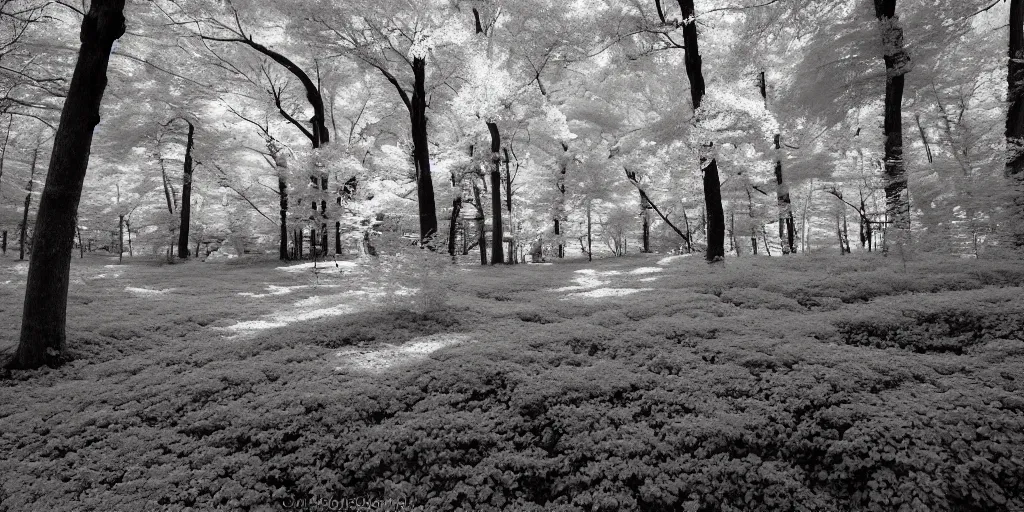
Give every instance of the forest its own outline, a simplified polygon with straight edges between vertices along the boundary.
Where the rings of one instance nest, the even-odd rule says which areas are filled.
[[[0,512],[109,510],[730,511],[1024,511],[1024,44],[1024,0],[0,0],[0,475]]]

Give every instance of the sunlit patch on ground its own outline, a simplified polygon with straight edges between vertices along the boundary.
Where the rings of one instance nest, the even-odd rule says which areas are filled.
[[[283,310],[267,315],[260,319],[238,322],[232,325],[218,329],[226,330],[237,335],[245,336],[252,335],[260,331],[285,327],[294,323],[310,321],[356,313],[369,309],[377,305],[382,294],[378,292],[356,291],[349,291],[339,294],[314,296],[299,300]]]
[[[669,265],[682,259],[692,256],[691,254],[682,254],[684,255],[669,256],[661,259],[656,263],[659,265]]]
[[[576,293],[571,293],[562,299],[567,300],[575,298],[596,298],[615,297],[631,295],[640,292],[652,290],[648,288],[597,288],[599,289]]]
[[[336,356],[339,360],[339,365],[334,370],[343,371],[352,369],[373,372],[379,372],[395,366],[406,364],[425,359],[438,350],[447,347],[474,341],[467,334],[437,334],[413,339],[401,345],[387,345],[374,349],[351,349],[337,352]]]
[[[573,278],[574,285],[567,286],[549,290],[556,292],[570,292],[600,287],[611,283],[600,278],[622,274],[620,271],[613,270],[601,272],[593,269],[582,269],[575,272],[577,274],[582,274]]]
[[[629,272],[629,274],[634,275],[643,275],[663,272],[665,268],[653,267],[640,267]]]
[[[293,273],[308,272],[312,272],[315,267],[320,273],[342,273],[351,272],[358,268],[359,264],[353,261],[337,261],[330,260],[313,263],[314,262],[278,267],[277,270]]]
[[[241,292],[237,294],[240,296],[254,298],[262,298],[276,296],[287,295],[297,290],[315,288],[316,286],[312,285],[282,286],[276,285],[269,285],[265,287],[266,293]],[[336,288],[341,286],[339,285],[327,284],[317,285],[317,286],[323,288]]]
[[[158,295],[162,295],[171,292],[175,290],[174,288],[162,289],[162,290],[128,286],[125,289],[125,291],[139,295],[148,296]]]

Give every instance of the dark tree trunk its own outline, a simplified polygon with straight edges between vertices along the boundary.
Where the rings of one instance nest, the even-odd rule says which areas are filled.
[[[782,160],[781,134],[777,133],[774,136],[775,162],[775,176],[777,188],[778,222],[779,237],[784,255],[796,253],[795,240],[795,226],[789,189],[784,180]],[[767,88],[765,72],[761,71],[760,76],[760,88],[761,94],[767,108],[768,103],[767,96]]]
[[[4,229],[0,235],[0,250],[2,250],[3,255],[6,255],[8,238],[8,231]]]
[[[592,261],[592,210],[591,205],[588,200],[586,212],[587,218],[587,247],[588,261]]]
[[[335,226],[335,254],[341,255],[343,251],[342,249],[341,234],[341,224],[339,220]]]
[[[506,195],[506,208],[508,215],[508,222],[513,235],[512,239],[508,243],[508,255],[506,262],[510,264],[514,264],[518,263],[515,236],[518,230],[514,229],[513,208],[513,199],[512,182],[513,178],[510,169],[509,149],[503,148],[505,168],[505,176],[504,180]]]
[[[500,166],[500,133],[496,124],[488,121],[487,125],[491,138],[492,167],[490,172],[492,213],[492,247],[491,264],[501,264],[505,263],[503,234]]]
[[[188,127],[187,137],[184,160],[183,177],[183,186],[182,190],[178,248],[178,258],[188,258],[189,254],[188,239],[189,239],[192,183],[193,171],[193,158],[192,153],[194,146],[194,124],[190,121],[186,120]]]
[[[1008,108],[1005,131],[1007,156],[1005,170],[1006,176],[1012,180],[1015,189],[1011,207],[1011,242],[1017,247],[1024,247],[1024,0],[1010,0],[1008,68]]]
[[[82,242],[81,232],[80,227],[76,225],[76,231],[80,253],[80,259],[84,258],[84,246]]]
[[[557,252],[557,258],[564,258],[564,247],[561,242],[560,235],[561,235],[560,228],[560,223],[559,219],[554,219],[554,235],[559,241]]]
[[[752,249],[752,255],[758,255],[758,249],[757,233],[753,224],[756,219],[755,216],[755,210],[750,189],[747,189],[748,201],[748,214],[751,220],[752,225],[751,226],[750,238]]]
[[[20,250],[19,259],[24,261],[25,257],[27,240],[27,226],[32,197],[32,193],[34,186],[34,176],[36,171],[39,149],[38,144],[33,153],[30,169],[30,174],[26,188],[26,195],[23,208],[23,217],[20,226]],[[69,255],[69,265],[70,263],[70,253]],[[38,229],[38,224],[35,229]]]
[[[119,249],[119,263],[123,263],[124,241],[124,215],[119,216],[119,239],[118,243]]]
[[[5,134],[5,138],[3,143],[0,147],[0,184],[2,184],[2,180],[4,169],[4,163],[6,159],[6,153],[8,145],[10,140],[12,123],[13,123],[13,114],[11,114],[6,128]]]
[[[421,241],[433,248],[432,239],[437,231],[437,223],[436,210],[431,172],[428,140],[428,119],[426,115],[425,61],[421,56],[413,59],[414,87],[409,103],[414,158],[417,182],[417,192]]]
[[[706,260],[711,262],[724,260],[724,238],[725,226],[717,161],[710,153],[713,148],[713,141],[701,142],[702,150],[700,165],[703,177],[703,184],[708,223]],[[683,28],[685,52],[684,63],[690,86],[692,104],[694,111],[698,110],[705,92],[705,82],[702,71],[702,60],[699,53],[697,25],[695,17],[694,0],[678,0],[682,17],[685,22]]]
[[[317,253],[317,241],[316,234],[317,232],[315,228],[311,228],[310,231],[309,246],[310,244],[310,253],[311,257],[315,260]]]
[[[481,265],[487,265],[486,233],[485,230],[485,215],[481,201],[480,190],[474,179],[473,187],[474,199],[474,204],[477,210],[476,224],[477,224],[478,243],[480,252]]]
[[[692,253],[691,232],[688,216],[685,207],[682,210],[682,211],[686,233],[685,242],[686,240],[687,254]]]
[[[650,220],[649,209],[645,204],[642,210],[642,253],[650,253]]]
[[[907,179],[903,157],[902,106],[905,78],[911,64],[911,59],[904,46],[904,34],[898,18],[895,14],[896,0],[874,0],[875,14],[880,26],[884,51],[884,61],[886,69],[886,80],[884,109],[885,161],[885,188],[887,212],[893,228],[898,233],[897,237],[903,239],[910,229],[909,202],[907,198]]]
[[[708,246],[705,258],[710,262],[721,261],[724,257],[725,220],[718,169],[716,160],[712,158],[710,164],[704,168],[703,177],[707,217],[707,234]]]
[[[449,226],[448,249],[449,255],[455,257],[457,232],[459,216],[461,215],[462,199],[460,195],[453,200],[452,212]]]
[[[280,207],[280,235],[279,258],[282,261],[286,261],[289,259],[288,250],[288,233],[287,222],[288,202],[287,183],[280,174],[278,179]]]
[[[560,169],[558,180],[556,185],[561,195],[560,207],[554,220],[554,235],[558,241],[557,258],[564,258],[564,245],[560,236],[561,220],[564,213],[564,204],[566,191],[565,182],[568,166],[567,155],[569,147],[564,141],[561,145],[563,149],[563,160]]]

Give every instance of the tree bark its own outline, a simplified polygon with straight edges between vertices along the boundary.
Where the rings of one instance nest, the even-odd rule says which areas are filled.
[[[587,202],[586,214],[587,218],[587,247],[588,261],[592,261],[592,206],[589,200]]]
[[[706,256],[707,262],[715,262],[724,260],[725,220],[717,162],[713,157],[704,169],[703,174],[703,181],[707,214],[707,233],[708,245]],[[702,158],[702,165],[705,160]]]
[[[515,222],[513,216],[513,197],[512,184],[513,178],[510,169],[509,149],[503,148],[505,168],[505,177],[504,181],[506,194],[506,209],[508,213],[508,222],[513,236],[509,242],[507,263],[512,264],[518,263],[516,244],[516,235],[519,231],[515,226]]]
[[[289,260],[288,247],[288,229],[287,225],[288,199],[287,183],[286,179],[288,166],[286,156],[281,151],[277,151],[273,156],[275,163],[278,180],[278,186],[280,217],[279,227],[280,231],[279,258],[282,262]]]
[[[7,247],[8,231],[4,229],[0,235],[0,250],[2,250],[3,255],[6,255]]]
[[[30,174],[26,188],[26,196],[24,201],[22,222],[21,223],[19,260],[25,260],[27,237],[27,226],[32,197],[32,193],[34,186],[34,176],[36,171],[38,159],[39,147],[38,144],[33,152],[30,170]]]
[[[492,213],[492,233],[491,264],[504,264],[504,247],[502,217],[500,163],[500,133],[496,124],[488,121],[487,125],[491,138],[491,151],[492,167],[490,172]]]
[[[9,120],[6,128],[4,141],[0,149],[0,184],[2,184],[2,180],[4,169],[4,165],[6,158],[6,154],[8,145],[10,140],[12,123],[13,123],[13,114],[9,115]]]
[[[907,179],[903,155],[902,110],[905,76],[911,66],[911,58],[904,46],[904,32],[895,13],[896,0],[874,0],[875,11],[883,44],[886,79],[884,111],[885,190],[887,211],[893,232],[897,233],[898,243],[903,243],[909,234],[910,224],[909,202],[907,196]]]
[[[717,161],[711,153],[713,149],[713,141],[706,141],[701,143],[700,167],[703,175],[703,185],[708,223],[707,239],[708,243],[706,258],[708,262],[715,262],[724,260],[724,248],[725,226]],[[683,29],[685,52],[684,63],[690,87],[692,105],[695,112],[699,109],[705,90],[705,82],[702,71],[702,60],[699,53],[697,25],[695,17],[694,0],[678,0],[684,22]]]
[[[642,253],[650,253],[650,222],[649,209],[645,204],[642,208]]]
[[[124,216],[120,214],[119,219],[119,239],[118,243],[119,247],[119,263],[123,263],[124,241]]]
[[[341,234],[341,225],[340,221],[336,221],[335,228],[335,255],[341,255],[343,251],[342,249]]]
[[[416,174],[421,242],[426,243],[429,247],[433,247],[432,239],[437,231],[436,209],[431,172],[428,139],[428,119],[426,115],[425,60],[421,56],[413,59],[414,85],[413,93],[409,101],[414,159]]]
[[[455,258],[457,232],[459,216],[461,215],[462,201],[461,195],[453,199],[452,212],[449,225],[448,248],[449,255]]]
[[[558,242],[558,246],[557,255],[559,259],[564,258],[564,244],[561,236],[561,221],[564,216],[564,206],[566,190],[565,182],[568,166],[568,159],[567,161],[569,147],[567,143],[562,142],[563,156],[559,176],[556,183],[556,187],[561,195],[560,200],[559,207],[554,220],[554,234]]]
[[[779,237],[784,255],[796,253],[795,240],[795,226],[789,189],[784,181],[782,159],[781,133],[775,133],[774,138],[775,160],[775,176],[777,188],[777,196],[779,231]],[[763,70],[760,74],[760,92],[767,108],[768,104],[766,76]]]
[[[189,249],[188,244],[190,225],[191,198],[193,169],[193,158],[192,153],[194,146],[194,124],[187,119],[188,129],[184,161],[180,219],[178,247],[178,257],[184,259],[189,257]]]
[[[691,231],[687,213],[685,207],[682,210],[684,222],[684,226],[686,230],[686,235],[685,239],[687,248],[687,254],[692,253],[692,245],[690,235],[691,235]]]
[[[475,179],[473,184],[474,204],[477,210],[477,215],[476,220],[477,226],[478,242],[480,253],[481,265],[487,265],[486,233],[485,232],[485,217],[480,195],[480,191]]]
[[[1011,185],[1015,188],[1011,206],[1011,243],[1017,247],[1024,247],[1024,0],[1010,0],[1008,68],[1008,91],[1007,95],[1008,107],[1005,133],[1007,155],[1004,174],[1011,180]]]

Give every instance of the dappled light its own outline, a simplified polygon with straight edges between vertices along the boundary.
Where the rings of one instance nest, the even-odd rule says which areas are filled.
[[[473,341],[469,335],[461,334],[442,334],[416,338],[398,346],[388,345],[372,349],[352,349],[340,351],[335,354],[337,367],[336,371],[359,370],[374,372],[383,371],[393,367],[412,363],[426,358],[440,349]]]
[[[1024,0],[340,0],[0,0],[0,512],[373,510],[398,512],[1024,512]]]

